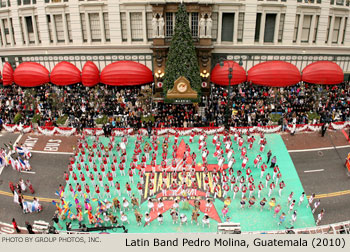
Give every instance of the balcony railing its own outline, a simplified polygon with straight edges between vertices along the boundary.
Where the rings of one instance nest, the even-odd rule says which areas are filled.
[[[321,4],[322,2],[322,0],[297,0],[298,3],[313,4]]]
[[[45,0],[45,3],[58,3],[63,2],[67,2],[70,0]]]
[[[330,3],[331,5],[344,6],[350,6],[350,0],[331,0]]]
[[[36,4],[36,0],[17,0],[17,4],[20,6],[21,5],[27,5]]]

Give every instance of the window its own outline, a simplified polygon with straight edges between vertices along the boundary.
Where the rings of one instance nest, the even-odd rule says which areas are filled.
[[[26,18],[25,16],[25,21],[28,34],[29,33],[33,33],[34,31],[33,27],[32,18],[31,16],[27,16]]]
[[[234,19],[234,17],[235,13],[223,13],[222,16],[222,33],[221,40],[223,41],[232,42],[233,40]]]
[[[16,44],[15,38],[15,34],[14,31],[12,18],[8,19],[10,20],[10,24],[13,38],[14,42],[13,40],[14,44]]]
[[[333,35],[332,33],[333,38],[332,39],[332,43],[336,44],[337,42],[338,44],[339,34],[341,21],[341,17],[335,17],[334,24]]]
[[[316,43],[317,37],[318,28],[319,20],[320,16],[318,15],[317,15],[314,17],[316,18],[315,23],[314,32],[313,43]]]
[[[5,38],[6,41],[2,41],[5,43],[7,44],[5,45],[10,45],[11,43],[10,33],[8,21],[7,19],[2,19],[1,22],[3,22],[3,23]]]
[[[72,31],[70,18],[70,14],[65,14],[66,16],[67,27],[68,33],[69,42],[73,42],[72,35]]]
[[[261,19],[262,13],[257,13],[256,18],[255,33],[255,42],[259,42],[260,34],[260,29]]]
[[[304,15],[303,22],[301,38],[301,42],[306,43],[308,43],[309,42],[309,38],[311,25],[312,15]]]
[[[33,25],[33,21],[31,16],[27,16],[26,18],[25,16],[25,21],[26,27],[28,34],[29,40],[29,44],[33,44],[35,43],[34,30]]]
[[[101,42],[101,29],[99,13],[89,13],[89,18],[91,34],[91,38],[92,42]]]
[[[126,14],[125,12],[121,12],[120,14],[121,24],[122,41],[127,41],[127,29],[126,18]]]
[[[297,14],[296,16],[294,28],[293,40],[294,44],[297,40],[299,25],[300,18],[300,14]]]
[[[237,40],[238,42],[242,42],[243,40],[244,22],[245,14],[244,12],[240,12],[239,15],[238,23],[237,36]]]
[[[330,31],[330,25],[332,20],[332,16],[329,16],[328,20],[327,31],[327,35],[325,41],[325,43],[329,43],[328,42]]]
[[[192,37],[198,37],[198,25],[199,21],[198,20],[199,16],[197,12],[192,12],[191,14],[190,12],[191,27],[190,25],[191,29]]]
[[[285,19],[285,15],[286,14],[282,13],[281,12],[280,17],[279,29],[278,34],[278,42],[282,42],[283,38],[284,25]]]
[[[60,14],[52,16],[54,17],[54,23],[56,31],[57,42],[59,43],[63,43],[65,42],[64,31],[63,22],[63,18],[61,14]]]
[[[132,41],[142,41],[143,39],[143,34],[142,17],[142,13],[140,12],[132,12],[134,13],[130,13],[131,31],[131,37]]]
[[[346,31],[347,23],[348,19],[349,18],[345,17],[344,27],[342,41],[341,43],[344,44]]]
[[[106,42],[110,42],[110,34],[109,19],[108,13],[103,13],[104,26],[105,32],[105,36]]]
[[[47,15],[47,22],[49,34],[49,38],[51,43],[53,42],[53,35],[52,26],[51,19],[50,15]]]
[[[215,41],[217,40],[218,24],[218,14],[217,12],[213,12],[211,17],[212,19],[212,31],[211,36],[212,34],[212,40]]]
[[[173,36],[174,22],[174,13],[170,12],[167,12],[166,15],[166,37],[171,37]]]
[[[344,5],[344,0],[336,0],[336,5],[342,5],[340,6]]]
[[[83,42],[87,42],[87,30],[86,26],[85,13],[80,13],[81,22],[81,26],[83,38]]]
[[[151,41],[153,38],[153,30],[152,25],[153,13],[151,12],[147,12],[146,15],[147,31],[147,37],[148,41]]]
[[[275,25],[276,19],[276,15],[278,14],[266,14],[265,27],[264,38],[264,42],[273,42],[274,40]]]

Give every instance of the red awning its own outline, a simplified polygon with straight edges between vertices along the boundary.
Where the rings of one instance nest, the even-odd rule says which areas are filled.
[[[11,63],[5,62],[3,69],[3,73],[2,77],[3,81],[3,86],[11,85],[13,82],[13,71],[14,73],[12,66],[9,64]]]
[[[231,84],[235,85],[246,81],[246,72],[242,66],[241,66],[237,63],[233,61],[224,61],[224,65],[221,67],[220,65],[216,65],[211,72],[211,82],[221,85],[229,85],[229,77],[228,79],[229,72],[229,68],[232,67],[232,75]]]
[[[53,68],[53,69],[50,75],[50,82],[56,85],[62,86],[74,84],[81,82],[81,75],[80,71],[76,66],[69,62],[63,61],[59,63]]]
[[[305,82],[315,84],[338,84],[343,82],[344,78],[344,74],[341,68],[335,62],[327,61],[319,61],[310,64],[303,69],[302,74],[302,80]]]
[[[14,74],[14,82],[18,85],[24,87],[33,87],[41,85],[49,82],[49,72],[45,67],[38,63],[34,62],[23,62],[15,69]]]
[[[82,73],[81,77],[82,83],[84,86],[90,87],[94,86],[99,83],[100,79],[99,74],[99,70],[96,65],[92,62],[91,61],[87,61],[84,65],[83,70],[82,68]]]
[[[292,85],[296,84],[301,81],[301,76],[300,72],[297,67],[290,63],[282,61],[269,61],[260,63],[251,68],[248,72],[248,76],[247,80],[255,84],[260,85],[276,87],[283,87]]]
[[[153,82],[153,76],[152,72],[149,68],[144,65],[137,62],[131,61],[118,61],[108,65],[102,70],[100,78],[101,83],[109,85],[119,86],[138,85],[144,84],[148,83]]]

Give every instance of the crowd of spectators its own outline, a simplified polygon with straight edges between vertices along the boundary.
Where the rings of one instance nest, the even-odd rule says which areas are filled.
[[[244,83],[244,84],[232,86],[231,97],[231,102],[228,102],[229,91],[227,87],[212,85],[208,96],[202,96],[200,103],[186,104],[170,104],[152,100],[151,86],[131,87],[114,87],[102,85],[91,88],[85,87],[79,84],[61,87],[49,84],[33,88],[22,88],[16,85],[5,87],[0,87],[0,123],[19,124],[28,125],[35,122],[40,126],[61,124],[79,129],[95,127],[99,124],[105,124],[113,128],[138,128],[150,126],[159,127],[188,127],[221,126],[225,124],[227,112],[230,116],[229,125],[237,127],[254,126],[264,126],[276,123],[284,126],[293,122],[297,124],[317,123],[328,121],[345,121],[350,119],[350,87],[346,84],[331,86],[300,84],[284,88],[278,88],[259,86]],[[226,106],[230,106],[228,112]]]

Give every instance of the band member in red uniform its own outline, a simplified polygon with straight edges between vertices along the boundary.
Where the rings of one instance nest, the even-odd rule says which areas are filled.
[[[132,169],[129,169],[128,171],[129,179],[130,183],[134,183],[133,178],[133,174]]]
[[[120,162],[119,166],[120,174],[123,176],[125,176],[125,170],[124,163],[122,162]]]
[[[88,184],[85,184],[85,191],[89,198],[91,198],[90,189]]]
[[[121,196],[120,185],[121,184],[117,181],[116,180],[115,187],[117,192],[119,196]]]
[[[260,198],[261,192],[263,190],[264,186],[260,180],[260,182],[258,186],[258,198]]]
[[[233,200],[234,200],[238,191],[239,191],[239,187],[236,185],[234,185],[233,190]]]
[[[267,164],[266,166],[265,161],[261,166],[261,174],[260,178],[262,178],[266,169],[267,169]]]
[[[270,182],[271,176],[269,173],[266,175],[266,180],[265,187],[267,187],[269,180]]]
[[[272,192],[275,188],[275,184],[273,181],[270,183],[268,197],[270,197],[272,193]]]
[[[228,184],[224,184],[223,187],[223,196],[221,197],[225,198],[226,197],[228,193],[230,188]]]
[[[132,194],[131,192],[132,190],[130,185],[127,181],[126,184],[127,185],[125,185],[128,196],[131,198]]]
[[[246,180],[248,180],[248,178],[250,175],[252,171],[251,170],[249,166],[246,170]]]
[[[247,186],[244,184],[241,189],[242,194],[242,198],[246,197],[245,196],[246,191],[247,193]]]
[[[108,185],[106,183],[104,187],[105,193],[105,197],[110,198],[111,198],[110,190]]]
[[[113,183],[114,185],[113,180],[113,175],[111,171],[109,171],[106,176],[107,176],[110,187],[113,187]]]
[[[142,193],[143,187],[142,185],[139,181],[137,184],[137,188],[140,195],[142,198],[143,193],[143,191]]]
[[[250,199],[255,189],[255,187],[254,183],[253,183],[249,185],[249,197]]]
[[[193,139],[195,135],[194,131],[192,129],[190,135],[189,143],[193,143]]]
[[[161,186],[162,190],[162,196],[167,196],[167,184],[163,181]]]
[[[285,185],[284,181],[281,181],[279,185],[280,189],[279,190],[279,196],[281,197],[282,190],[284,189],[286,185]]]
[[[177,181],[173,181],[171,185],[171,189],[173,193],[173,196],[176,196],[177,191],[178,187],[177,183],[175,182]]]
[[[98,185],[96,185],[95,188],[95,194],[97,198],[100,198],[100,190]]]

